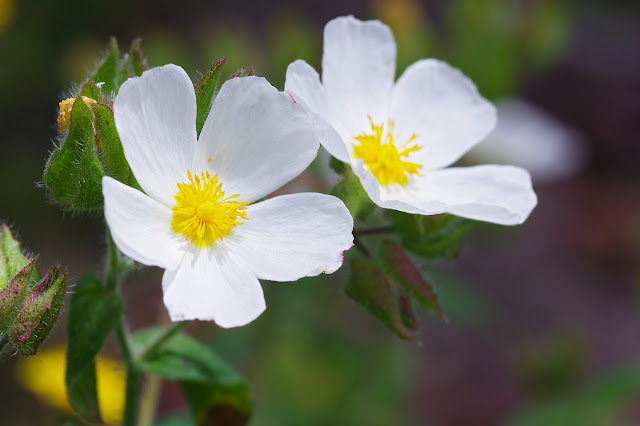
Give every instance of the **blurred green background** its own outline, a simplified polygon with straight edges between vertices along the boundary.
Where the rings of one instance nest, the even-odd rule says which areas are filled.
[[[139,36],[150,65],[180,64],[195,80],[220,58],[227,57],[226,73],[250,67],[282,90],[287,64],[300,57],[320,69],[323,25],[334,17],[351,13],[360,19],[379,18],[392,27],[398,46],[398,75],[413,61],[430,56],[446,60],[472,78],[483,95],[494,101],[506,97],[525,98],[579,133],[591,154],[584,170],[573,178],[535,185],[540,204],[524,226],[507,229],[486,225],[473,232],[456,261],[423,264],[450,316],[447,325],[430,315],[422,315],[421,346],[401,342],[343,294],[341,273],[289,284],[264,283],[268,309],[258,320],[243,329],[221,330],[210,324],[194,324],[189,331],[206,341],[249,378],[255,396],[255,425],[640,425],[640,166],[640,4],[636,1],[485,0],[267,1],[220,2],[176,1],[0,1],[0,217],[14,227],[28,249],[41,254],[41,267],[62,262],[76,279],[99,268],[103,251],[103,220],[99,217],[64,214],[47,199],[40,182],[45,159],[55,143],[57,106],[83,80],[102,55],[112,34],[124,45]],[[16,356],[0,363],[0,424],[59,424],[65,416],[15,383],[14,368],[25,361]],[[127,314],[136,328],[156,323],[164,317],[158,269],[136,274],[127,285]],[[179,424],[184,404],[176,388],[164,385],[159,410],[168,423]],[[326,184],[313,172],[299,185],[327,191]],[[64,342],[64,318],[49,343]],[[112,341],[105,352],[118,355]]]

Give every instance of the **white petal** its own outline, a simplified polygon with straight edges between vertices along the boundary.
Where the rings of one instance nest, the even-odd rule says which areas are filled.
[[[387,120],[388,109],[395,76],[396,54],[396,45],[390,28],[378,21],[360,21],[351,16],[335,18],[325,26],[322,66],[322,80],[327,96],[328,114],[327,119],[335,128],[347,144],[352,143],[352,138],[366,130],[371,130],[368,115],[376,122],[381,123]]]
[[[170,209],[141,192],[109,177],[103,177],[104,208],[105,218],[110,229],[111,234],[119,249],[129,257],[143,264],[168,268],[176,268],[179,264],[184,253],[184,248],[186,244],[183,239],[171,231],[170,224],[172,213]]]
[[[261,198],[277,189],[304,171],[316,156],[319,144],[313,125],[306,110],[288,94],[278,91],[263,78],[255,77],[244,77],[230,80],[225,83],[217,96],[200,135],[193,166],[195,173],[205,170],[218,174],[228,194],[240,194],[239,200],[251,201]]]
[[[458,70],[441,61],[429,59],[419,61],[408,67],[397,82],[393,92],[390,115],[395,122],[400,142],[407,140],[413,134],[418,134],[415,142],[423,148],[412,154],[409,160],[421,164],[426,171],[448,166],[460,158],[464,153],[481,140],[494,128],[496,121],[496,113],[493,105],[480,96],[474,84]]]
[[[419,178],[410,178],[408,186],[391,185],[381,186],[370,172],[366,170],[359,159],[353,167],[355,173],[359,176],[364,188],[375,203],[384,208],[393,209],[409,213],[426,215],[446,213],[477,220],[505,225],[517,225],[525,221],[537,203],[537,197],[532,188],[530,175],[525,169],[511,166],[489,165],[461,168],[449,168],[437,171],[432,171]]]
[[[326,120],[328,114],[325,91],[320,81],[318,73],[308,64],[301,60],[297,60],[289,65],[286,74],[285,91],[291,94],[297,101],[302,103],[310,112],[310,116],[315,126],[321,143],[330,154],[343,162],[349,162],[349,154],[341,137],[335,130]]]
[[[176,184],[183,181],[192,162],[197,136],[195,127],[196,115],[196,100],[192,83],[185,71],[179,67],[171,64],[145,71],[142,76],[129,79],[121,87],[114,101],[115,124],[123,145],[125,156],[138,182],[148,195],[168,206],[172,206],[174,202],[173,196],[177,189]]]
[[[584,166],[587,155],[584,141],[576,132],[535,106],[523,100],[510,99],[498,102],[498,122],[496,128],[485,140],[474,147],[469,153],[469,157],[483,163],[487,162],[520,166],[528,170],[536,182],[551,181],[570,177],[578,173]]]
[[[302,193],[296,194],[280,196],[249,206],[247,210],[248,221],[234,229],[234,233],[224,239],[228,245],[258,278],[276,281],[294,281],[302,277],[334,272],[343,264],[343,252],[353,246],[353,219],[342,201],[335,197],[322,194]]]
[[[219,241],[207,250],[193,250],[188,252],[177,270],[167,270],[163,277],[164,303],[173,321],[193,320],[214,321],[221,327],[228,328],[246,325],[254,320],[265,310],[266,306],[261,286],[254,274],[250,272],[223,243]]]

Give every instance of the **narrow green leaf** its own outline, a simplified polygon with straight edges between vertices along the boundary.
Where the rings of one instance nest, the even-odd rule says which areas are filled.
[[[412,306],[411,301],[407,295],[404,292],[400,291],[398,296],[399,304],[399,310],[402,321],[405,326],[409,329],[415,331],[419,331],[419,323]]]
[[[364,221],[372,213],[375,208],[375,204],[370,199],[368,195],[362,186],[358,177],[350,171],[349,171],[344,174],[343,179],[335,185],[331,192],[331,194],[341,199],[349,210],[353,217]]]
[[[55,201],[62,205],[71,209],[98,209],[102,207],[103,201],[101,182],[104,173],[97,153],[93,127],[93,115],[85,103],[81,101],[75,101],[71,113],[69,133],[60,146],[54,150],[47,162],[44,177],[44,181]]]
[[[222,413],[233,421],[225,424],[246,424],[252,409],[252,403],[247,383],[238,373],[216,354],[207,347],[184,334],[175,334],[150,354],[140,359],[138,365],[142,371],[170,380],[177,381],[189,403],[194,419],[198,424],[218,424],[210,422]],[[136,334],[133,340],[139,354],[163,332],[159,329],[148,329]]]
[[[463,241],[467,234],[477,226],[479,222],[447,214],[423,216],[406,214],[401,212],[393,212],[390,216],[402,237],[402,246],[417,254],[428,257],[439,257],[450,258],[456,256]]]
[[[110,40],[109,48],[103,61],[91,79],[99,85],[102,83],[101,88],[103,93],[105,93],[110,96],[117,91],[116,78],[120,67],[119,58],[119,50],[117,40],[112,36]]]
[[[120,298],[116,293],[106,291],[99,280],[91,275],[80,280],[76,286],[70,304],[67,328],[68,340],[66,377],[67,391],[70,404],[81,416],[90,421],[100,421],[99,408],[96,387],[95,358],[101,349],[107,337],[116,326],[122,315],[122,303]]]
[[[108,106],[100,104],[94,104],[92,107],[95,117],[96,129],[96,137],[101,155],[101,161],[105,175],[110,176],[123,183],[127,183],[129,178],[129,166],[125,158],[121,142],[115,126],[115,122],[112,111]]]
[[[437,296],[431,284],[424,279],[418,267],[416,267],[409,256],[400,245],[391,240],[384,240],[380,247],[380,259],[387,275],[401,286],[422,305],[435,312],[442,318],[444,318],[444,314]]]
[[[382,269],[377,266],[372,260],[355,258],[351,261],[351,275],[345,290],[348,296],[371,312],[375,316],[388,328],[404,340],[415,341],[414,337],[410,333],[402,318],[400,310],[400,304],[397,293],[391,282],[387,278]]]
[[[133,40],[130,50],[130,60],[132,71],[134,76],[141,76],[143,72],[149,68],[145,59],[141,51],[141,39],[140,38]]]
[[[197,132],[199,136],[208,115],[214,100],[214,96],[216,92],[218,83],[220,76],[220,70],[226,61],[226,58],[223,58],[214,65],[202,78],[195,86],[194,88],[196,95],[197,110],[196,127]]]

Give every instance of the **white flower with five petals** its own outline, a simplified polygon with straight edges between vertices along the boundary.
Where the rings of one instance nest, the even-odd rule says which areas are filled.
[[[461,73],[444,62],[430,59],[418,61],[409,67],[395,83],[396,46],[390,28],[378,21],[361,21],[349,16],[334,19],[325,26],[321,81],[317,72],[303,60],[294,61],[287,70],[285,89],[308,107],[321,136],[321,142],[331,155],[351,165],[371,199],[381,207],[425,215],[447,213],[478,220],[508,225],[521,224],[538,202],[528,172],[518,167],[491,165],[461,168],[449,166],[488,134],[496,124],[496,113],[493,105],[480,96],[474,84]]]
[[[315,157],[319,146],[316,132],[307,112],[286,93],[279,92],[263,78],[251,77],[231,79],[220,89],[199,137],[196,133],[196,100],[193,86],[185,71],[173,64],[147,71],[141,77],[131,79],[123,84],[114,102],[115,123],[129,164],[144,193],[108,177],[103,178],[105,216],[114,240],[121,251],[136,261],[166,269],[162,282],[164,301],[172,320],[213,320],[222,327],[241,326],[254,320],[266,307],[259,280],[293,281],[303,277],[333,272],[342,265],[342,252],[352,246],[353,221],[342,201],[329,195],[306,193],[279,196],[253,204],[301,173]]]

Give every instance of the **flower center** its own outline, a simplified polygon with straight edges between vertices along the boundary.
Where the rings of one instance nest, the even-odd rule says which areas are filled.
[[[203,172],[200,176],[193,176],[189,170],[188,175],[189,183],[178,183],[178,192],[175,196],[176,205],[173,209],[173,213],[171,221],[171,229],[175,232],[182,235],[189,241],[201,248],[210,247],[216,240],[221,239],[230,234],[231,229],[241,224],[240,219],[248,220],[245,209],[249,202],[232,201],[240,195],[236,194],[226,197],[216,173],[212,178],[208,172]]]
[[[375,125],[370,116],[371,133],[363,133],[354,137],[360,144],[354,147],[354,157],[362,160],[369,170],[376,178],[381,185],[399,184],[403,186],[408,183],[408,175],[420,175],[421,165],[413,162],[406,161],[410,154],[421,149],[421,145],[411,144],[417,137],[416,133],[412,135],[409,140],[398,148],[395,144],[398,135],[394,133],[394,120],[389,120],[387,131],[383,133],[383,125]]]

